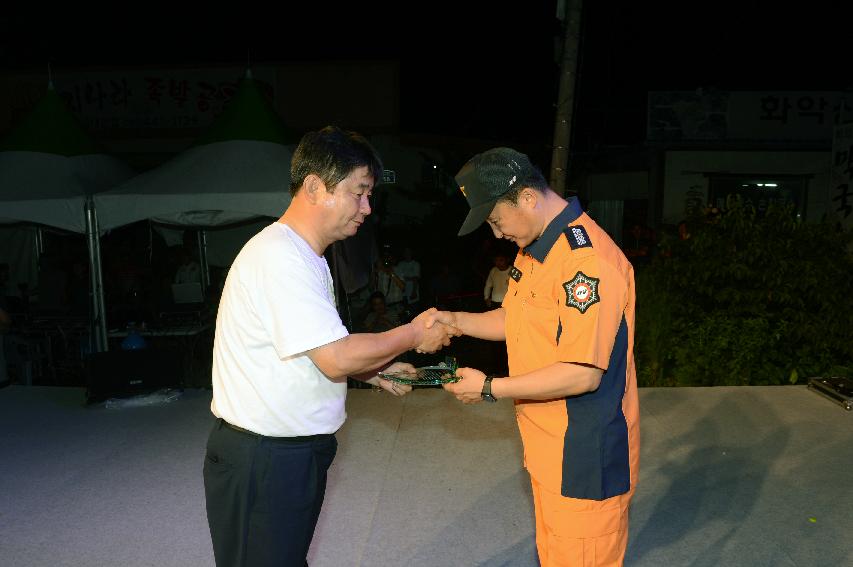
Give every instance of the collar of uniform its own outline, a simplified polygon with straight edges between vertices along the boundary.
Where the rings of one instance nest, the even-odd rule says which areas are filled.
[[[546,257],[569,223],[573,222],[584,212],[579,203],[576,197],[571,197],[567,205],[549,224],[541,236],[522,251],[531,256],[540,263],[544,262]]]

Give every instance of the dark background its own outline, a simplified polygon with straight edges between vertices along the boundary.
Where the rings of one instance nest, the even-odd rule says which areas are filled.
[[[244,64],[248,59],[257,64],[291,61],[380,59],[400,61],[400,131],[475,138],[531,146],[538,157],[549,158],[559,69],[555,49],[563,44],[556,1],[499,3],[478,1],[469,2],[404,3],[394,8],[341,7],[323,3],[314,8],[281,3],[247,15],[245,7],[208,5],[192,13],[160,12],[155,5],[127,9],[133,13],[0,15],[0,65],[4,71],[45,67],[48,61],[56,68]],[[596,151],[607,146],[639,146],[645,138],[646,93],[650,90],[693,90],[699,88],[770,90],[835,90],[853,87],[853,25],[849,3],[713,2],[649,3],[588,1],[584,5],[573,148],[576,152]],[[301,88],[370,88],[366,85],[308,85]]]
[[[0,73],[17,74],[46,71],[49,63],[57,74],[84,69],[127,69],[138,67],[274,66],[278,62],[381,60],[399,63],[399,134],[430,137],[439,148],[457,138],[477,141],[465,150],[478,144],[517,146],[545,170],[549,169],[563,34],[555,0],[500,3],[458,0],[453,3],[399,3],[392,10],[360,4],[343,8],[333,3],[280,3],[262,7],[205,4],[183,13],[174,5],[127,4],[93,14],[74,6],[66,14],[46,6],[37,13],[22,14],[7,6],[0,18]],[[640,2],[585,0],[581,26],[580,51],[570,160],[581,166],[600,157],[644,148],[647,96],[652,90],[758,90],[833,91],[853,88],[853,19],[847,2],[816,2],[787,5],[781,2]],[[464,290],[479,293],[496,242],[486,226],[460,240],[455,233],[468,208],[462,197],[446,197],[438,214],[417,231],[406,228],[378,233],[379,243],[414,244],[423,268],[424,283],[439,270],[439,260],[455,259]],[[320,83],[316,81],[293,88],[371,92],[367,82]],[[625,211],[644,223],[647,206]],[[135,229],[144,243],[150,237],[147,225],[138,225]],[[472,357],[471,345],[462,342],[456,347]],[[447,162],[451,175],[462,164]],[[461,304],[450,307],[475,309],[478,305]]]

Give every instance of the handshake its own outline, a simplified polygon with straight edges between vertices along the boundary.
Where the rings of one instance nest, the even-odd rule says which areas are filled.
[[[450,339],[463,334],[457,325],[456,314],[451,312],[439,311],[435,308],[430,308],[417,316],[409,323],[414,335],[411,348],[420,353],[433,353],[450,344]],[[404,395],[412,390],[412,385],[399,384],[378,374],[366,382],[383,389],[397,396]],[[416,369],[412,364],[401,362],[396,362],[385,369],[385,373],[414,373]]]
[[[420,353],[433,353],[450,344],[451,338],[463,335],[460,323],[459,312],[439,311],[432,307],[410,321],[415,336],[412,343],[414,349]],[[465,404],[478,403],[484,399],[481,394],[486,377],[482,371],[472,368],[458,368],[455,372],[460,379],[457,383],[442,384],[444,388]],[[374,384],[397,396],[404,395],[412,390],[412,386],[407,384],[399,384],[380,375],[376,375]],[[415,367],[408,363],[396,362],[385,370],[386,373],[415,373]]]
[[[419,353],[433,353],[450,344],[451,337],[462,336],[462,332],[458,327],[455,313],[446,311],[439,311],[435,308],[430,308],[417,316],[410,323],[415,332],[414,349]]]

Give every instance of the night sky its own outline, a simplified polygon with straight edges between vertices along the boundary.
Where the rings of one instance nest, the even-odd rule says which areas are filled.
[[[406,132],[451,135],[521,144],[546,151],[551,141],[558,69],[555,59],[555,39],[560,38],[555,1],[515,3],[510,9],[480,0],[450,3],[402,3],[395,9],[370,14],[361,6],[344,10],[323,3],[320,9],[280,7],[289,11],[287,16],[261,13],[210,15],[225,8],[206,7],[206,13],[140,15],[124,14],[79,15],[36,22],[10,16],[0,16],[0,65],[8,71],[43,68],[48,58],[57,69],[87,66],[126,68],[142,65],[229,65],[246,63],[248,48],[256,65],[285,61],[384,59],[400,61],[401,131]],[[665,9],[640,2],[585,1],[573,148],[587,152],[607,145],[636,146],[644,141],[647,90],[693,90],[700,88],[772,90],[833,90],[853,87],[853,26],[843,2],[801,4],[790,7],[778,2],[680,2]]]

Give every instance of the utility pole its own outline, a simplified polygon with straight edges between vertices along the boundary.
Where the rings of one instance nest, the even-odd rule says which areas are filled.
[[[580,23],[582,7],[582,0],[559,0],[557,17],[563,21],[564,37],[560,68],[560,76],[556,107],[550,179],[550,187],[561,196],[565,194],[573,111],[577,78],[577,69],[579,50]]]

